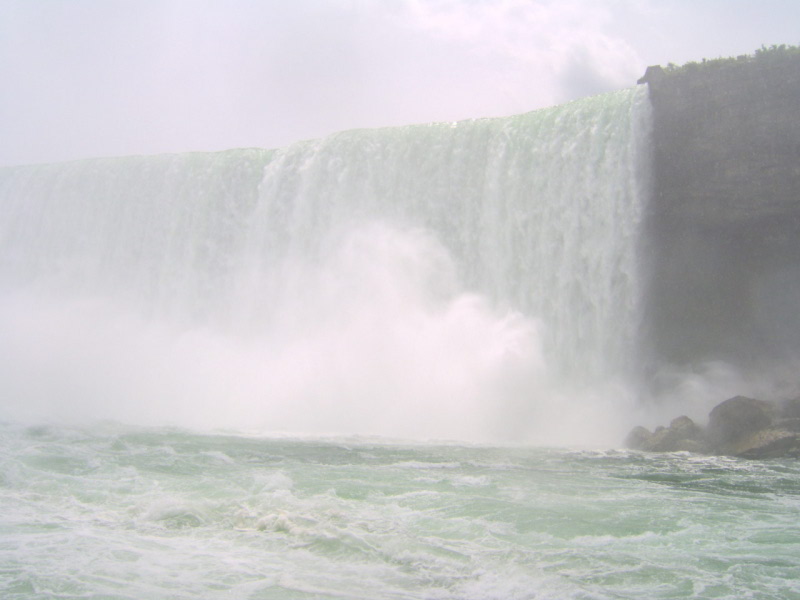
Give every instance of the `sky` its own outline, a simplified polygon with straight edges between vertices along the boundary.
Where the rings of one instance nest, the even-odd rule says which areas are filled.
[[[800,43],[800,0],[0,0],[0,166],[71,160],[90,157],[260,147],[271,148],[348,129],[511,115],[634,85],[647,66],[751,53],[762,45]]]

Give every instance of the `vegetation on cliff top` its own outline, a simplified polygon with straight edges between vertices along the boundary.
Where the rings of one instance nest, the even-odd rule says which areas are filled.
[[[680,66],[670,63],[663,69],[665,74],[670,75],[689,73],[700,69],[737,67],[757,63],[766,65],[779,63],[789,59],[797,59],[800,55],[800,46],[782,44],[780,45],[772,45],[768,47],[763,45],[752,54],[748,54],[731,57],[712,59],[704,59],[700,62],[692,61]]]

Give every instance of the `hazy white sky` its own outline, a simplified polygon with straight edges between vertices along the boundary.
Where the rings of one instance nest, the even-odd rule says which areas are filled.
[[[514,114],[636,84],[646,66],[750,53],[763,44],[800,44],[800,0],[0,0],[0,166],[99,156],[221,149],[250,146],[275,147],[345,129]]]

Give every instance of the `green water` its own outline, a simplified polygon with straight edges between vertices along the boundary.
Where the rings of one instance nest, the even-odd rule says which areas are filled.
[[[0,597],[7,599],[59,598],[446,599],[765,598],[800,599],[800,465],[792,461],[755,462],[681,454],[647,455],[618,450],[598,451],[448,444],[413,444],[366,438],[301,439],[199,434],[165,429],[131,429],[108,425],[82,429],[4,427],[0,430]]]

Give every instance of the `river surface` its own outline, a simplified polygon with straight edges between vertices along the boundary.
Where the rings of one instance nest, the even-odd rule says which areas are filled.
[[[133,599],[405,599],[456,600],[723,598],[800,599],[800,464],[792,460],[760,462],[685,454],[649,455],[619,450],[600,451],[391,441],[377,438],[268,437],[159,428],[133,428],[107,424],[81,428],[5,426],[0,426],[0,597],[9,600],[52,598]]]

